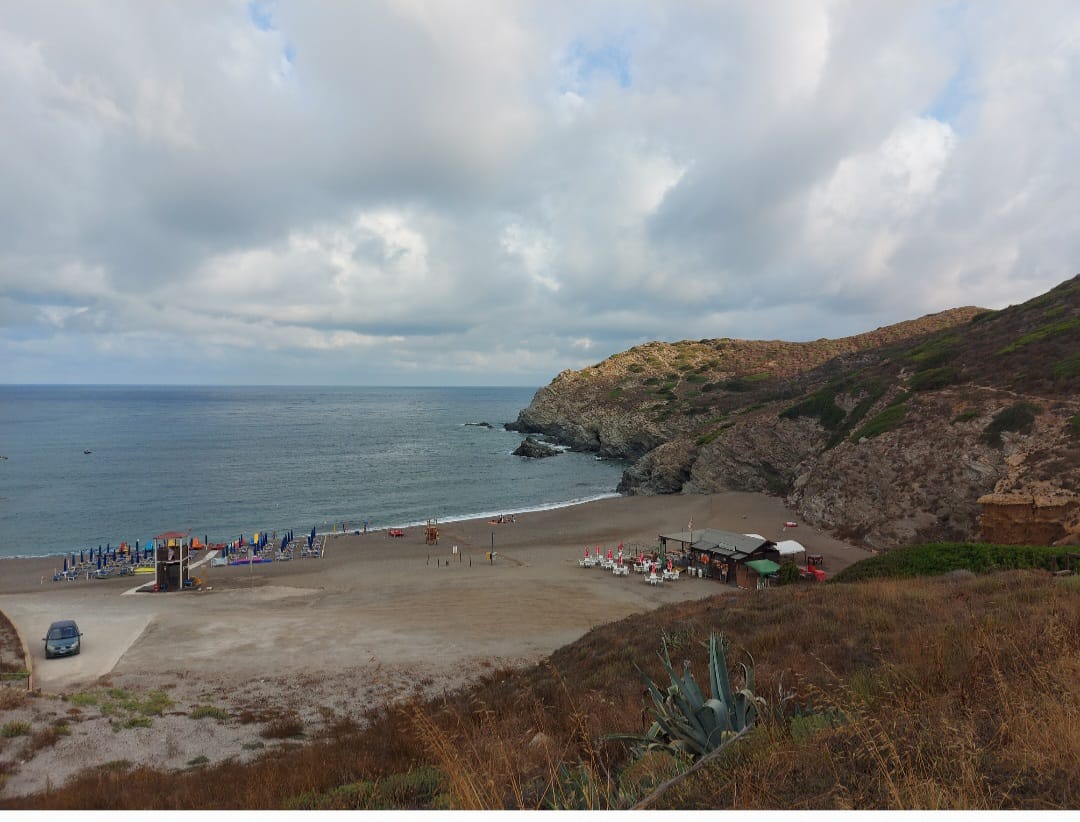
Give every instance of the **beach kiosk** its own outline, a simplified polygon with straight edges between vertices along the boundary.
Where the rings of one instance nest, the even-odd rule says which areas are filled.
[[[748,575],[745,565],[749,561],[767,560],[776,561],[779,557],[775,543],[759,535],[748,535],[710,528],[658,535],[665,552],[678,552],[689,569],[698,569],[704,576],[741,587],[756,588],[759,574]]]
[[[189,558],[192,542],[191,533],[171,531],[153,537],[157,591],[180,591],[188,582]]]

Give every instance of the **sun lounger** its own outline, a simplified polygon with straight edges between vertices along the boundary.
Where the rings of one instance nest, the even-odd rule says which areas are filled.
[[[645,579],[649,584],[654,586],[660,584],[662,580],[654,571]]]

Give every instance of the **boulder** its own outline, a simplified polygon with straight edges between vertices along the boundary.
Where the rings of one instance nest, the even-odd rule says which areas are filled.
[[[512,454],[529,458],[541,458],[555,456],[560,452],[557,449],[530,436],[525,439]]]

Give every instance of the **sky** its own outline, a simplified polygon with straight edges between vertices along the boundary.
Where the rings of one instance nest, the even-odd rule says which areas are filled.
[[[1002,308],[1042,293],[1080,270],[1080,7],[1073,0],[1028,2],[761,2],[581,2],[369,0],[359,3],[215,0],[60,2],[5,0],[0,15],[0,383],[427,385],[544,385],[563,369],[584,367],[644,341],[727,337],[798,340],[845,336],[960,305]]]

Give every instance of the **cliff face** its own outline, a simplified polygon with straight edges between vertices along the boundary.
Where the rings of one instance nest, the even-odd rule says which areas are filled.
[[[1080,497],[1074,494],[1064,494],[1052,489],[1049,494],[1025,493],[997,493],[985,495],[978,500],[982,510],[979,523],[984,540],[1005,544],[1042,544],[1075,545],[1080,544]]]
[[[917,540],[979,538],[982,516],[983,538],[998,541],[1069,541],[1077,538],[1080,479],[1080,277],[1040,297],[997,313],[963,308],[849,338],[802,343],[716,340],[640,346],[581,372],[562,372],[518,417],[519,430],[544,432],[575,448],[634,460],[618,488],[626,494],[750,490],[781,494],[807,521],[880,549]],[[1009,495],[1008,499],[1054,499],[1054,504],[1005,503],[986,494]]]

